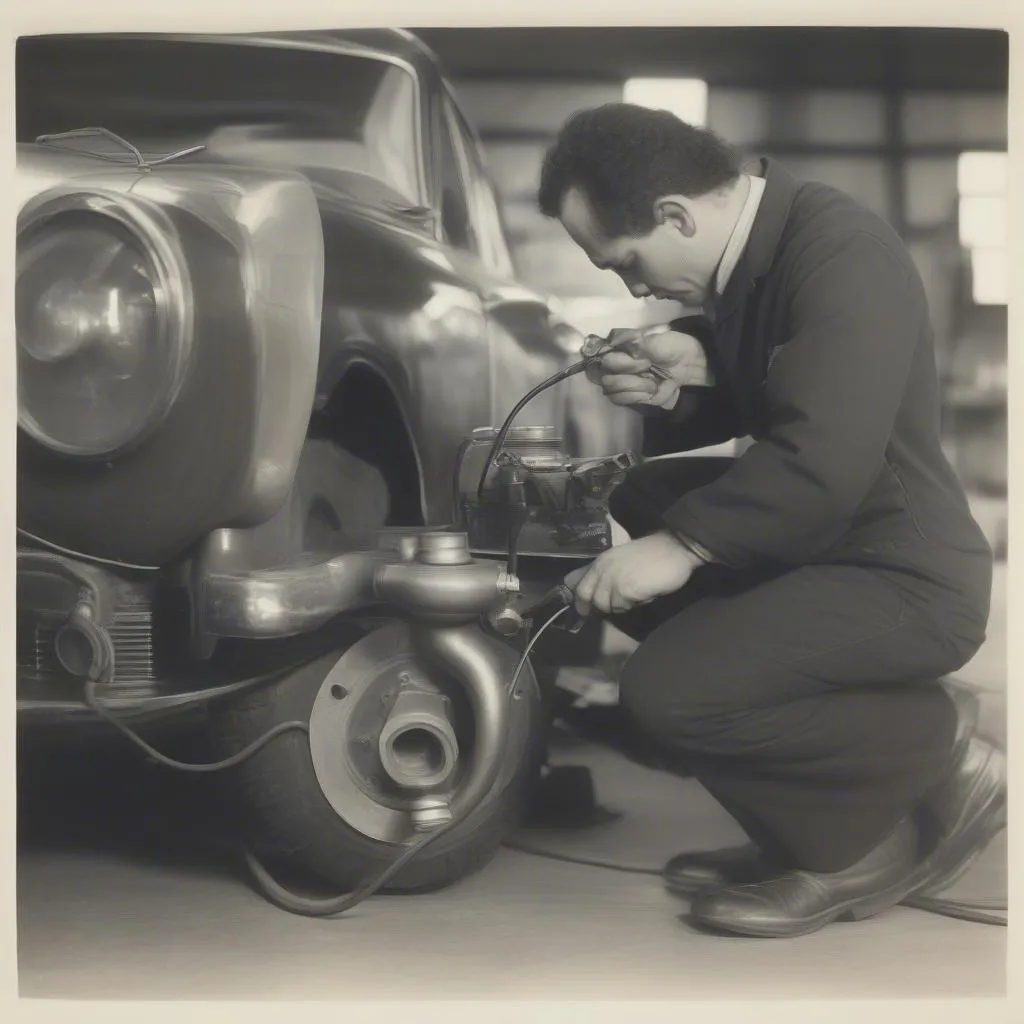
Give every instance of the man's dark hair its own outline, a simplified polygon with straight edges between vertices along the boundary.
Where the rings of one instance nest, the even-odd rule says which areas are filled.
[[[558,218],[566,193],[574,187],[586,197],[601,228],[608,237],[647,235],[655,227],[654,204],[659,196],[674,194],[696,197],[712,192],[739,178],[740,164],[736,152],[711,131],[690,125],[669,112],[622,103],[613,103],[575,113],[566,122],[544,160],[538,198],[541,211],[548,217]]]

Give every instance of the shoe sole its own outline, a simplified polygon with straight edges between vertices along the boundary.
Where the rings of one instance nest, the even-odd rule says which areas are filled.
[[[790,928],[752,925],[732,928],[726,923],[691,914],[689,920],[714,930],[752,937],[798,937],[813,933],[832,923],[848,923],[867,919],[891,909],[910,897],[932,894],[953,884],[965,874],[1007,824],[1007,789],[1005,751],[989,738],[985,737],[992,747],[992,754],[985,768],[998,757],[1001,769],[995,773],[984,771],[978,773],[976,787],[965,802],[970,807],[980,790],[988,789],[980,804],[966,822],[958,822],[951,837],[938,845],[931,855],[900,883],[878,893],[845,901],[814,917],[805,919]],[[972,688],[960,686],[959,698],[953,694],[963,713],[976,725],[980,709],[980,700]],[[951,865],[939,874],[928,874],[928,864],[935,860],[944,860],[951,856],[953,860]],[[687,893],[676,886],[669,889],[681,895],[697,895],[709,889],[692,889]]]
[[[750,884],[768,880],[772,875],[766,875],[758,878],[724,879],[712,882],[684,884],[674,883],[663,880],[665,890],[674,896],[689,897],[733,885]]]
[[[771,938],[792,938],[813,933],[830,924],[858,921],[877,915],[899,904],[908,895],[916,881],[916,871],[898,883],[891,885],[881,892],[861,897],[853,897],[832,906],[819,914],[793,922],[791,926],[746,924],[741,926],[731,926],[727,923],[697,914],[690,914],[691,920],[705,927],[738,935]]]

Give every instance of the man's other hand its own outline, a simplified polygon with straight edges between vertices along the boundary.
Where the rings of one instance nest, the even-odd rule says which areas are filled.
[[[605,614],[620,614],[680,589],[686,584],[695,568],[702,564],[700,559],[667,531],[661,531],[615,547],[601,554],[584,570],[576,570],[566,576],[565,581],[574,591],[576,611],[585,616],[593,609]]]

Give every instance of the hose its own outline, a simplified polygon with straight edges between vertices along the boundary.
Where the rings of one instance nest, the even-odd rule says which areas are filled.
[[[1006,900],[987,900],[965,901],[923,896],[911,896],[904,899],[899,905],[970,922],[1008,927]],[[502,844],[505,848],[531,856],[576,865],[594,867],[623,873],[647,876],[662,876],[662,868],[627,865],[616,862],[559,853],[516,840],[510,840]]]
[[[165,766],[178,770],[197,773],[208,773],[231,768],[247,760],[278,736],[289,731],[303,731],[308,734],[308,724],[300,721],[281,722],[255,741],[232,756],[218,762],[199,764],[184,762],[171,758],[155,749],[102,705],[96,695],[96,686],[107,679],[89,677],[85,684],[85,705],[117,729],[155,761]],[[302,666],[293,666],[292,670]]]
[[[542,392],[555,385],[584,370],[594,359],[588,358],[579,361],[558,372],[536,386],[520,399],[508,414],[491,445],[480,476],[477,488],[477,500],[481,499],[487,475],[503,445],[506,437],[515,419],[525,406]]]
[[[460,817],[452,819],[414,842],[376,877],[353,892],[332,897],[306,897],[293,892],[277,881],[250,850],[244,850],[244,857],[252,875],[263,895],[272,903],[281,909],[300,916],[315,917],[335,916],[349,911],[379,890],[407,864],[427,847],[462,823],[476,807],[467,807]],[[509,682],[507,694],[511,700],[517,697],[516,689],[519,677],[535,644],[546,629],[561,615],[567,611],[569,606],[564,606],[556,611],[533,635],[521,654]]]
[[[396,859],[374,878],[350,893],[324,898],[303,896],[291,891],[276,880],[248,846],[242,849],[243,858],[258,888],[268,901],[281,909],[300,916],[315,917],[335,916],[350,910],[378,891],[417,855],[464,820],[476,807],[467,807],[459,818],[454,818],[410,844]],[[114,677],[112,659],[98,676],[87,678],[85,685],[85,702],[88,707],[117,729],[155,761],[167,767],[188,772],[207,773],[228,769],[244,762],[277,737],[289,731],[309,732],[308,722],[291,721],[278,724],[256,740],[230,757],[213,763],[196,764],[179,761],[159,752],[104,707],[96,694],[97,685]],[[507,692],[509,700],[518,698],[516,689],[519,678],[533,648],[544,632],[558,617],[569,610],[569,605],[565,605],[552,614],[533,635],[522,652],[510,679]],[[275,677],[283,676],[314,659],[308,659],[275,673]]]
[[[1008,908],[1006,900],[988,900],[964,901],[922,896],[912,896],[904,900],[901,905],[949,917],[971,922],[1008,927]]]
[[[282,909],[301,916],[320,917],[335,916],[350,910],[377,892],[413,859],[436,840],[451,830],[460,819],[453,820],[409,845],[384,871],[352,893],[326,898],[303,897],[289,890],[276,880],[248,847],[243,849],[243,858],[259,889],[268,901]],[[230,768],[242,763],[284,732],[295,730],[308,732],[308,724],[300,721],[281,723],[231,757],[214,763],[194,764],[178,761],[159,752],[102,706],[95,693],[97,683],[104,680],[91,678],[86,681],[85,702],[92,710],[125,735],[151,758],[161,764],[179,770],[206,773]],[[1007,927],[1007,901],[992,900],[963,901],[924,896],[911,896],[902,901],[903,906],[970,922]],[[661,869],[627,865],[611,861],[563,854],[516,840],[503,842],[503,847],[527,855],[565,863],[645,876],[661,876]],[[548,627],[571,607],[567,604],[550,616],[533,635],[521,655],[509,683],[508,694],[513,698],[519,676],[534,646]],[[281,671],[281,676],[302,665],[297,665]],[[103,677],[107,678],[113,673],[108,670]]]

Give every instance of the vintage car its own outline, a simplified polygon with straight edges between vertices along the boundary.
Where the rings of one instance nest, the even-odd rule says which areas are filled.
[[[573,359],[583,339],[538,294],[517,284],[480,145],[431,54],[408,32],[361,31],[255,36],[59,36],[20,38],[17,49],[18,705],[20,723],[132,722],[200,706],[217,750],[238,762],[224,774],[252,848],[346,887],[385,867],[408,838],[462,809],[467,812],[441,839],[390,880],[393,891],[443,886],[486,862],[523,808],[543,750],[543,700],[528,662],[509,707],[497,698],[519,651],[478,624],[520,586],[503,561],[477,557],[457,529],[452,464],[478,428],[493,429],[519,397]],[[537,396],[516,443],[549,459],[581,445],[560,387]]]

